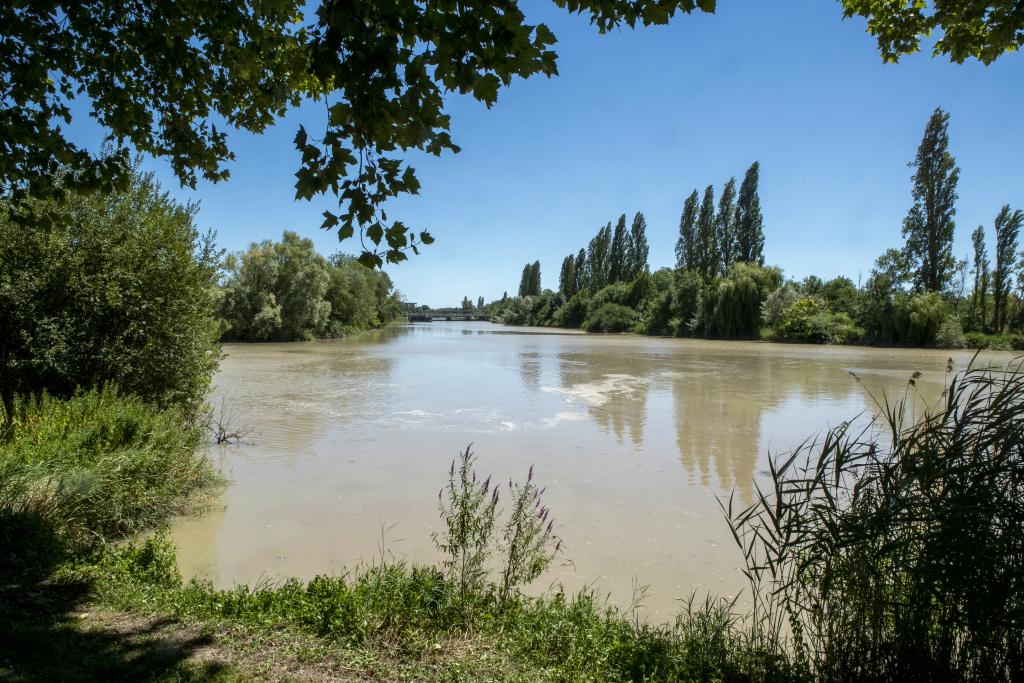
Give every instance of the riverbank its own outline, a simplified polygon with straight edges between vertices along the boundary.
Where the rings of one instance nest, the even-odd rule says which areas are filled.
[[[1002,680],[1024,664],[1020,627],[1013,611],[1019,600],[1020,546],[1024,374],[1019,362],[1003,371],[973,368],[950,378],[946,404],[921,417],[905,412],[906,403],[881,405],[891,435],[849,434],[847,423],[771,468],[774,494],[745,508],[728,501],[725,513],[745,558],[759,617],[746,617],[732,601],[692,598],[670,624],[653,625],[600,599],[594,589],[570,594],[556,584],[538,598],[520,591],[558,553],[538,483],[501,484],[507,516],[468,452],[449,471],[449,486],[442,491],[442,526],[435,542],[450,560],[434,567],[391,560],[331,576],[217,589],[205,582],[181,579],[173,546],[162,532],[139,539],[135,533],[158,525],[172,507],[140,508],[126,515],[109,504],[82,518],[60,501],[71,500],[114,448],[128,465],[144,443],[158,449],[160,430],[132,428],[141,422],[107,393],[101,409],[83,410],[79,399],[7,414],[0,454],[7,473],[33,465],[26,491],[52,490],[47,498],[5,495],[0,510],[0,530],[5,538],[0,674],[7,680],[205,680],[614,681]],[[135,476],[135,495],[153,501],[179,479],[178,508],[203,491],[177,466],[162,477]],[[958,519],[989,524],[1003,522],[981,539]],[[12,543],[53,552],[13,553]],[[40,457],[12,457],[43,445]],[[40,499],[55,502],[49,508],[22,504]],[[71,461],[81,464],[73,478],[65,474]],[[113,518],[137,523],[110,527]]]
[[[746,637],[726,604],[694,604],[674,625],[650,626],[599,599],[593,592],[569,595],[557,588],[538,600],[521,594],[509,571],[527,581],[539,556],[534,540],[506,547],[497,536],[481,537],[473,552],[507,553],[511,562],[500,584],[490,579],[470,583],[442,567],[389,562],[307,582],[294,579],[218,590],[208,583],[181,579],[173,546],[163,533],[147,534],[176,513],[192,508],[220,483],[206,459],[197,454],[196,434],[172,411],[161,412],[109,390],[86,392],[66,401],[46,398],[14,402],[0,425],[0,538],[3,548],[0,590],[0,677],[10,681],[57,680],[507,680],[637,680],[643,678],[761,680],[761,669],[775,671],[780,664]],[[470,548],[453,529],[450,518],[447,544],[457,556]],[[521,529],[534,510],[523,506],[526,518],[510,517],[511,528]],[[452,489],[453,505],[460,505],[462,489],[476,485],[463,477],[461,490]],[[531,506],[539,489],[526,485],[524,501]]]

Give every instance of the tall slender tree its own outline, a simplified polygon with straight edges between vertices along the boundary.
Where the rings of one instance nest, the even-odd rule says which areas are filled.
[[[989,270],[990,266],[986,246],[983,226],[979,225],[972,234],[974,254],[973,264],[974,280],[971,303],[971,316],[974,327],[984,331],[987,327],[987,296],[989,285]]]
[[[699,207],[699,195],[695,188],[684,202],[682,213],[680,218],[679,233],[675,249],[676,259],[676,267],[686,269],[696,269],[697,264],[696,235],[696,224]]]
[[[533,263],[530,268],[530,290],[529,294],[534,295],[538,295],[542,292],[541,285],[541,276],[540,263],[539,260]]]
[[[611,244],[611,222],[602,227],[588,245],[587,258],[589,269],[589,284],[595,291],[604,287],[608,282],[608,263]]]
[[[734,261],[755,262],[763,266],[764,260],[763,250],[764,246],[763,221],[758,191],[759,175],[759,162],[755,161],[746,172],[738,195],[735,218],[735,248]]]
[[[570,253],[563,261],[561,268],[559,279],[559,293],[566,299],[570,298],[575,292],[576,281],[575,270],[575,257]]]
[[[718,249],[715,222],[715,211],[714,190],[712,185],[708,185],[705,190],[698,215],[696,227],[697,255],[697,269],[706,282],[711,279],[718,273]]]
[[[517,296],[521,297],[528,296],[531,292],[531,275],[532,273],[531,264],[527,263],[523,268]]]
[[[929,120],[915,158],[908,166],[914,169],[912,194],[914,202],[904,221],[902,233],[906,241],[904,250],[915,272],[914,283],[920,290],[941,292],[953,275],[955,260],[952,253],[955,207],[959,169],[949,151],[948,125],[949,115],[940,108],[936,108]]]
[[[1007,299],[1012,285],[1011,276],[1017,261],[1018,236],[1024,220],[1024,210],[1011,210],[1010,205],[1004,205],[995,219],[996,246],[995,253],[995,269],[993,275],[993,324],[996,332],[1002,332],[1007,320]]]
[[[722,273],[726,273],[734,261],[736,252],[736,219],[737,215],[736,202],[736,185],[735,178],[730,178],[723,189],[718,206],[718,213],[716,217],[716,228],[719,253],[719,267]]]
[[[477,309],[483,309],[485,304],[484,298],[483,296],[479,296],[477,302]]]
[[[613,284],[625,279],[627,260],[627,242],[626,215],[622,214],[616,224],[612,238],[608,261],[608,283]]]
[[[636,212],[631,225],[628,242],[628,279],[632,279],[648,271],[649,246],[646,235],[646,220],[641,212]]]
[[[575,283],[574,290],[577,292],[581,291],[589,286],[589,277],[586,250],[581,248],[576,255],[574,263],[574,271]]]

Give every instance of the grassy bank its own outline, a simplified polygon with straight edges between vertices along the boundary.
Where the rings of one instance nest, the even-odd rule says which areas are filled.
[[[189,424],[178,410],[157,410],[136,398],[123,396],[110,388],[79,393],[67,401],[46,396],[13,399],[7,406],[0,403],[0,548],[0,570],[8,573],[51,566],[69,556],[81,556],[161,524],[172,515],[187,510],[221,482],[220,477],[198,450],[204,435],[199,427]]]
[[[1015,680],[1024,668],[1024,545],[1024,373],[1019,362],[1003,372],[974,368],[951,378],[941,403],[923,417],[914,417],[905,402],[884,405],[874,427],[854,433],[846,423],[794,453],[772,460],[770,483],[747,510],[724,505],[750,579],[755,610],[747,615],[714,598],[693,598],[671,624],[649,624],[587,592],[571,595],[556,587],[538,599],[521,591],[562,553],[552,518],[531,470],[524,481],[497,487],[476,472],[469,451],[453,464],[440,498],[441,523],[435,541],[443,559],[436,567],[390,562],[335,576],[218,590],[206,582],[182,580],[171,543],[160,533],[125,544],[110,543],[157,525],[217,481],[193,450],[197,437],[170,414],[158,413],[108,391],[82,395],[69,402],[21,402],[5,413],[4,458],[4,538],[40,551],[6,558],[23,569],[2,581],[0,678],[31,681],[34,675],[63,680],[142,680],[765,681]]]

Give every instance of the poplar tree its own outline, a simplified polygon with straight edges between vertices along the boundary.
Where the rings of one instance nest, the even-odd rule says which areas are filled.
[[[483,296],[479,296],[478,299],[477,304],[477,308],[479,309],[483,309],[485,304]]]
[[[575,292],[576,279],[575,274],[575,257],[570,253],[563,261],[559,278],[559,290],[562,296],[566,299],[570,298]]]
[[[649,246],[646,235],[646,220],[641,212],[636,212],[631,226],[628,243],[628,279],[632,279],[643,273],[647,272],[648,266]]]
[[[985,241],[983,226],[979,225],[972,234],[972,239],[974,251],[974,281],[971,308],[975,327],[982,330],[987,328],[987,293],[989,285],[989,270],[990,266]]]
[[[622,214],[619,219],[614,230],[608,260],[608,284],[613,284],[625,279],[626,270],[627,244],[626,215]]]
[[[995,269],[993,275],[993,322],[996,333],[1003,331],[1007,316],[1007,298],[1011,285],[1011,274],[1016,265],[1019,232],[1024,221],[1024,210],[1011,210],[1010,205],[1004,205],[995,219],[996,247],[995,254]]]
[[[915,272],[914,281],[917,288],[926,291],[941,292],[954,273],[955,263],[952,252],[955,223],[954,219],[959,169],[948,149],[948,125],[949,115],[940,108],[936,108],[929,120],[915,158],[908,166],[914,169],[912,194],[914,202],[904,221],[902,233],[906,241],[904,250]]]
[[[589,275],[590,285],[595,291],[604,287],[608,282],[608,260],[611,243],[611,222],[600,229],[588,246],[587,256],[589,267]]]
[[[715,207],[713,186],[709,185],[705,190],[697,219],[696,230],[697,252],[697,269],[705,281],[712,279],[718,272],[718,253],[717,238],[715,226]]]
[[[585,249],[581,248],[576,255],[574,263],[574,273],[575,281],[574,290],[577,292],[581,291],[589,286],[589,279],[587,258]]]
[[[541,275],[539,260],[534,262],[530,268],[530,289],[529,294],[533,295],[537,295],[541,294]]]
[[[738,196],[735,219],[735,230],[736,236],[734,261],[756,262],[761,266],[764,262],[763,250],[764,246],[763,221],[758,193],[759,171],[759,162],[755,161],[746,172]]]
[[[532,267],[529,263],[524,266],[522,273],[517,296],[522,297],[530,295]]]
[[[730,178],[726,184],[720,197],[716,219],[716,229],[719,254],[719,263],[720,269],[723,274],[727,272],[735,259],[736,249],[736,185],[735,178]]]
[[[696,189],[685,200],[679,226],[679,234],[675,248],[676,258],[676,267],[684,269],[695,269],[697,265],[696,234],[696,224],[698,209],[698,193]]]

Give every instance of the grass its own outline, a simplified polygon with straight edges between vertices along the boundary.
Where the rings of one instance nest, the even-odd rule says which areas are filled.
[[[79,393],[67,401],[50,397],[16,398],[6,406],[0,404],[0,549],[0,571],[51,564],[67,553],[81,554],[156,527],[172,515],[185,511],[220,482],[220,477],[197,449],[204,435],[174,411],[160,411],[109,388]]]
[[[905,398],[880,404],[880,416],[865,430],[844,423],[815,442],[771,462],[771,481],[743,511],[724,506],[745,561],[755,605],[751,614],[737,614],[734,603],[693,596],[673,623],[650,624],[588,592],[569,594],[556,587],[540,598],[522,592],[561,552],[553,522],[531,470],[524,483],[498,487],[476,473],[469,449],[453,464],[439,498],[442,526],[434,540],[445,559],[438,567],[387,562],[345,574],[219,590],[201,581],[184,581],[178,572],[173,547],[162,532],[130,543],[110,543],[158,525],[217,480],[194,452],[198,435],[171,413],[159,413],[110,391],[85,393],[65,403],[45,399],[17,403],[5,412],[0,452],[7,477],[0,481],[0,520],[32,520],[21,546],[48,547],[37,539],[51,538],[66,551],[28,581],[0,585],[1,650],[0,677],[28,681],[38,669],[57,679],[217,680],[278,679],[453,681],[1013,681],[1024,671],[1024,373],[1021,360],[1002,371],[974,368],[951,377],[941,403],[918,418]],[[107,617],[75,620],[82,611]]]
[[[823,680],[896,681],[1006,681],[1019,679],[1024,669],[1024,360],[1016,360],[1004,370],[973,367],[951,378],[940,403],[919,418],[913,418],[907,395],[895,402],[879,402],[881,418],[863,430],[844,423],[822,439],[771,463],[771,487],[759,492],[759,500],[745,510],[726,510],[744,557],[756,604],[755,627],[765,640],[775,643]]]
[[[673,625],[649,625],[585,592],[571,596],[559,591],[542,598],[528,598],[520,594],[502,599],[497,584],[474,596],[472,613],[468,615],[460,581],[448,578],[440,568],[393,563],[371,567],[354,574],[223,590],[198,581],[183,582],[175,567],[173,546],[163,537],[156,536],[138,544],[110,549],[100,562],[66,571],[62,580],[85,581],[93,585],[94,599],[119,610],[167,615],[174,619],[221,628],[241,626],[253,632],[312,636],[354,668],[374,678],[412,680],[578,681],[793,680],[797,678],[785,659],[764,650],[751,640],[727,603],[693,601]]]

